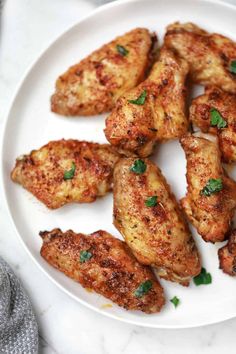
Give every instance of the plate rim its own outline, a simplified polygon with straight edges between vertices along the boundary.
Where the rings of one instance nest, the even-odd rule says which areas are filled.
[[[39,53],[36,57],[28,66],[24,71],[19,80],[9,102],[6,114],[3,119],[1,135],[0,155],[1,161],[0,166],[1,172],[0,174],[1,186],[3,197],[3,203],[11,224],[16,235],[26,252],[37,266],[47,278],[51,281],[62,291],[75,301],[89,309],[94,311],[99,314],[119,321],[125,323],[147,328],[166,329],[186,329],[202,327],[219,323],[222,323],[236,317],[236,312],[231,315],[229,315],[222,319],[216,319],[211,321],[205,320],[200,323],[187,325],[182,324],[174,325],[164,325],[146,322],[142,323],[142,318],[139,320],[124,318],[108,312],[89,303],[70,292],[67,288],[60,284],[53,276],[48,273],[33,255],[30,250],[30,249],[22,238],[14,221],[13,215],[11,213],[8,201],[5,182],[4,171],[4,151],[6,136],[7,124],[16,100],[19,93],[26,80],[37,63],[42,57],[51,47],[53,45],[61,39],[61,37],[71,31],[75,27],[93,17],[98,15],[105,10],[111,8],[118,7],[122,4],[127,3],[143,2],[146,0],[116,0],[93,9],[86,15],[84,16],[78,21],[69,26],[52,39]],[[236,12],[236,5],[220,0],[191,0],[191,2],[208,3],[216,4],[231,9]]]

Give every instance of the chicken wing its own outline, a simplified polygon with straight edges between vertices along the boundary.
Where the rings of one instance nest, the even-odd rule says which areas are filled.
[[[56,113],[68,116],[85,115],[93,115],[109,111],[112,109],[118,97],[122,95],[125,91],[134,87],[144,78],[145,72],[149,64],[152,49],[155,38],[146,28],[137,28],[117,38],[94,52],[77,64],[69,68],[63,75],[59,77],[56,83],[56,90],[51,99],[51,110]]]
[[[189,134],[181,138],[181,144],[185,152],[187,161],[187,172],[186,176],[188,185],[187,190],[187,195],[181,201],[182,206],[187,216],[196,228],[198,232],[203,238],[206,241],[212,242],[223,241],[230,230],[231,222],[236,206],[236,183],[227,176],[221,165],[221,156],[217,142],[203,138],[194,136]]]
[[[220,263],[220,269],[222,269],[224,273],[226,273],[232,276],[236,276],[236,230],[233,230],[226,245],[218,250],[218,255]]]
[[[137,87],[127,92],[119,98],[115,107],[106,120],[106,124],[105,135],[109,142],[127,155],[131,155],[135,153],[143,157],[150,155],[156,142],[165,140],[178,138],[186,132],[188,128],[188,121],[185,114],[185,81],[188,70],[188,63],[178,58],[169,50],[162,48],[159,60],[154,65],[148,78]]]
[[[54,209],[58,208],[70,202],[93,202],[97,197],[105,195],[111,188],[112,182],[114,165],[119,158],[119,156],[111,146],[74,140],[66,140],[62,140],[49,142],[38,150],[32,151],[29,155],[25,155],[17,159],[15,167],[10,175],[13,181],[19,183],[49,208]]]
[[[159,312],[164,304],[164,297],[163,290],[161,286],[150,269],[138,263],[124,242],[115,238],[105,231],[99,231],[95,232],[90,235],[77,234],[70,230],[63,233],[60,229],[55,229],[51,231],[39,232],[44,241],[41,250],[41,255],[48,263],[62,272],[69,277],[78,282],[84,287],[91,289],[102,295],[128,310],[139,310],[148,313],[152,313]]]
[[[223,160],[226,162],[236,162],[236,95],[224,91],[219,88],[211,86],[213,87],[206,87],[205,94],[194,99],[190,108],[190,120],[205,133],[209,132],[219,136],[219,146],[222,153]]]
[[[123,236],[126,242],[140,263],[156,267],[159,276],[168,280],[174,281],[187,286],[192,276],[197,275],[201,269],[199,255],[189,229],[182,215],[174,195],[171,193],[170,188],[157,166],[147,159],[126,158],[119,160],[114,169],[114,224]]]
[[[236,93],[236,43],[226,37],[216,33],[210,34],[191,23],[181,24],[177,22],[168,26],[164,41],[165,45],[179,54],[180,56],[188,61],[190,65],[190,73],[193,81],[200,84],[207,85],[215,85],[222,88],[223,90]]]

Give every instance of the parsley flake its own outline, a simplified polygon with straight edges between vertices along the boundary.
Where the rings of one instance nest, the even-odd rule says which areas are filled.
[[[135,160],[133,164],[130,168],[130,171],[135,173],[138,174],[142,174],[146,171],[146,167],[147,167],[144,161],[140,159],[136,159],[138,160]]]
[[[175,308],[179,305],[180,301],[178,297],[176,296],[175,296],[169,301],[172,302],[175,307]]]
[[[153,207],[157,205],[157,196],[151,196],[153,197],[148,197],[145,202],[145,205],[148,207]]]
[[[230,64],[230,68],[229,69],[231,73],[236,74],[236,60],[232,60]]]
[[[225,128],[227,125],[227,123],[223,118],[218,110],[214,108],[211,108],[210,111],[210,115],[211,121],[210,119],[211,126],[217,126],[217,128],[222,129],[220,128]]]
[[[210,273],[207,273],[206,269],[204,268],[202,268],[201,271],[201,273],[193,278],[193,280],[196,286],[203,285],[211,284],[212,282],[212,277]]]
[[[119,54],[121,54],[123,56],[127,56],[129,52],[124,46],[118,44],[117,43],[116,48]]]
[[[223,184],[222,179],[218,178],[220,179],[209,179],[205,186],[201,191],[200,193],[201,195],[210,196],[212,194],[220,192],[223,188]]]
[[[67,171],[64,172],[64,180],[72,179],[73,178],[75,174],[76,166],[74,162],[72,162],[71,169]]]
[[[137,99],[132,100],[128,100],[128,102],[133,104],[140,105],[144,105],[147,95],[147,91],[145,90],[143,90],[143,91]]]
[[[149,280],[146,281],[140,284],[138,288],[136,289],[134,293],[135,297],[140,298],[146,294],[147,294],[147,293],[152,287],[152,282]]]
[[[92,257],[92,253],[90,253],[90,252],[86,250],[82,250],[81,252],[80,250],[80,263],[83,263],[87,261]]]

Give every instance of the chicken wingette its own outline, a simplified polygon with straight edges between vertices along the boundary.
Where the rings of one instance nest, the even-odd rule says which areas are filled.
[[[186,61],[178,58],[169,50],[162,48],[159,59],[154,65],[148,78],[137,87],[127,92],[121,97],[118,100],[115,107],[106,120],[106,124],[105,135],[109,142],[127,155],[137,154],[143,157],[150,155],[156,142],[177,138],[183,135],[188,129],[188,120],[185,114],[185,81],[188,70],[188,65]]]
[[[106,44],[75,65],[71,67],[62,75],[58,79],[56,83],[56,89],[51,99],[51,109],[52,111],[65,116],[93,115],[110,111],[113,107],[118,97],[122,95],[125,91],[134,87],[144,78],[147,69],[150,63],[150,59],[155,38],[146,28],[137,28],[119,37],[107,44]]]
[[[139,310],[148,313],[154,313],[160,311],[165,302],[163,290],[151,269],[138,263],[126,244],[122,241],[113,237],[109,233],[100,230],[89,235],[79,234],[69,230],[63,233],[60,229],[55,229],[51,231],[40,232],[43,242],[41,250],[41,255],[48,263],[62,272],[69,277],[78,282],[84,287],[91,289],[111,300],[118,305],[123,307],[128,310]]]
[[[190,120],[205,133],[211,132],[219,137],[219,145],[222,155],[223,160],[226,162],[236,162],[236,95],[226,92],[219,88],[211,86],[206,88],[204,94],[194,99],[190,108]]]
[[[157,273],[160,277],[188,286],[191,277],[198,275],[201,270],[201,265],[199,255],[192,236],[180,210],[176,200],[160,170],[149,159],[125,158],[118,161],[114,170],[114,224],[120,232],[136,257],[140,263],[152,266],[157,269]]]
[[[218,250],[218,254],[220,265],[220,269],[225,273],[232,276],[236,276],[236,230],[233,230],[229,237],[229,239],[226,245]]]
[[[95,143],[90,143],[85,141],[69,140],[63,140],[56,141],[52,141],[42,147],[38,150],[34,150],[28,155],[24,155],[16,160],[16,164],[11,174],[12,181],[19,183],[49,208],[55,209],[72,202],[93,202],[98,197],[105,195],[111,188],[113,176],[113,169],[116,162],[119,158],[119,156],[112,147],[106,144],[102,145]]]
[[[236,93],[236,43],[228,38],[216,33],[210,34],[192,23],[186,23],[182,24],[177,22],[168,26],[164,41],[165,45],[176,52],[181,57],[188,61],[190,68],[190,74],[193,81],[200,84],[207,85],[215,85],[222,88],[223,90]]]
[[[181,138],[181,144],[185,152],[187,161],[187,195],[181,201],[182,206],[187,216],[204,240],[210,242],[216,242],[223,241],[230,230],[232,220],[236,206],[236,183],[230,178],[226,174],[221,165],[221,156],[217,141],[211,141],[201,137],[197,137],[189,134]]]

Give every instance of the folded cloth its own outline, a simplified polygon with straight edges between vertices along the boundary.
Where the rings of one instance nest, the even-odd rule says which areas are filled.
[[[19,281],[11,269],[4,260],[0,256],[0,353],[9,354],[33,354],[38,352],[38,329],[36,321],[29,298],[24,291]]]

